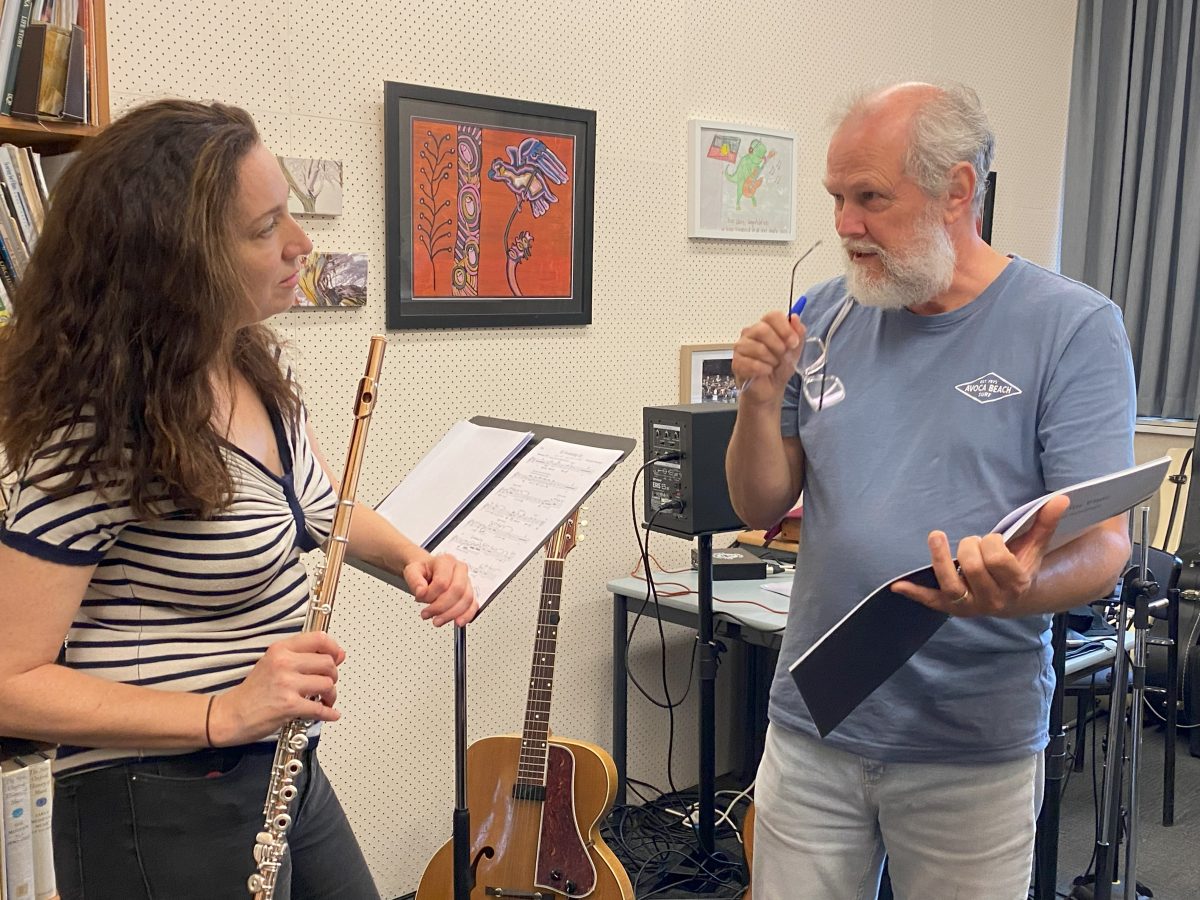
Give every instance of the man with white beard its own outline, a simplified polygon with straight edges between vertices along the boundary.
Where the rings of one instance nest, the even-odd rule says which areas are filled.
[[[754,893],[765,900],[875,898],[885,851],[896,896],[913,900],[949,897],[1026,898],[1051,694],[1050,613],[1101,597],[1111,589],[1129,553],[1125,516],[1110,519],[1052,553],[1045,548],[1067,500],[1047,503],[1032,530],[1008,545],[988,531],[1005,512],[1052,490],[1133,464],[1134,388],[1129,347],[1116,305],[1092,289],[986,245],[976,229],[995,141],[977,97],[968,88],[909,83],[860,95],[844,111],[829,144],[825,180],[846,255],[846,275],[811,288],[802,318],[773,311],[742,331],[732,358],[735,378],[743,387],[726,466],[733,506],[751,527],[771,527],[804,495],[803,526],[787,629],[771,694],[769,732],[756,784]],[[933,639],[822,741],[787,668],[862,598],[890,577],[933,561],[939,590],[897,581],[894,590],[951,616]]]

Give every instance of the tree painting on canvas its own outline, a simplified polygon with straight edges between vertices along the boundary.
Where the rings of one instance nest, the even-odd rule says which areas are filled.
[[[280,156],[278,160],[289,186],[288,211],[294,214],[330,217],[340,215],[342,210],[343,165],[341,161],[318,159],[289,158]]]
[[[367,253],[345,253],[321,252],[313,250],[306,258],[295,289],[296,301],[294,308],[347,307],[363,307],[366,302],[367,272]]]
[[[413,268],[412,297],[495,297],[560,298],[572,296],[575,136],[484,126],[470,123],[416,118],[412,121],[411,180]]]

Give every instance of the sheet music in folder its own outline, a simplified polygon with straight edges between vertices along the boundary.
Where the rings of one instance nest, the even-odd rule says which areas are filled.
[[[890,578],[860,602],[789,667],[821,737],[830,733],[864,700],[917,652],[948,618],[945,614],[891,591],[890,584],[903,579],[932,589],[939,586],[931,565],[927,565]],[[1006,514],[992,531],[1003,535],[1006,544],[1030,528],[1038,511],[1054,496],[1067,495],[1072,501],[1048,545],[1048,552],[1065,544],[1093,526],[1126,511],[1155,493],[1166,473],[1171,458],[1164,457],[1048,493]]]
[[[439,442],[379,504],[375,509],[415,543],[425,548],[467,504],[478,495],[532,438],[532,432],[480,426],[466,421],[458,421]]]

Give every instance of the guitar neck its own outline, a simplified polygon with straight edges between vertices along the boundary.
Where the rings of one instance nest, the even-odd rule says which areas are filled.
[[[537,631],[529,682],[524,726],[518,767],[517,786],[544,789],[551,703],[555,665],[563,566],[563,558],[548,558],[545,562]]]

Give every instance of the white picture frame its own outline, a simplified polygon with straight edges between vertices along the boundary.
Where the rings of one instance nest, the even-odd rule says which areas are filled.
[[[797,138],[794,132],[696,119],[688,121],[689,143],[688,193],[688,238],[759,241],[791,241],[795,239],[796,205],[795,179]]]

